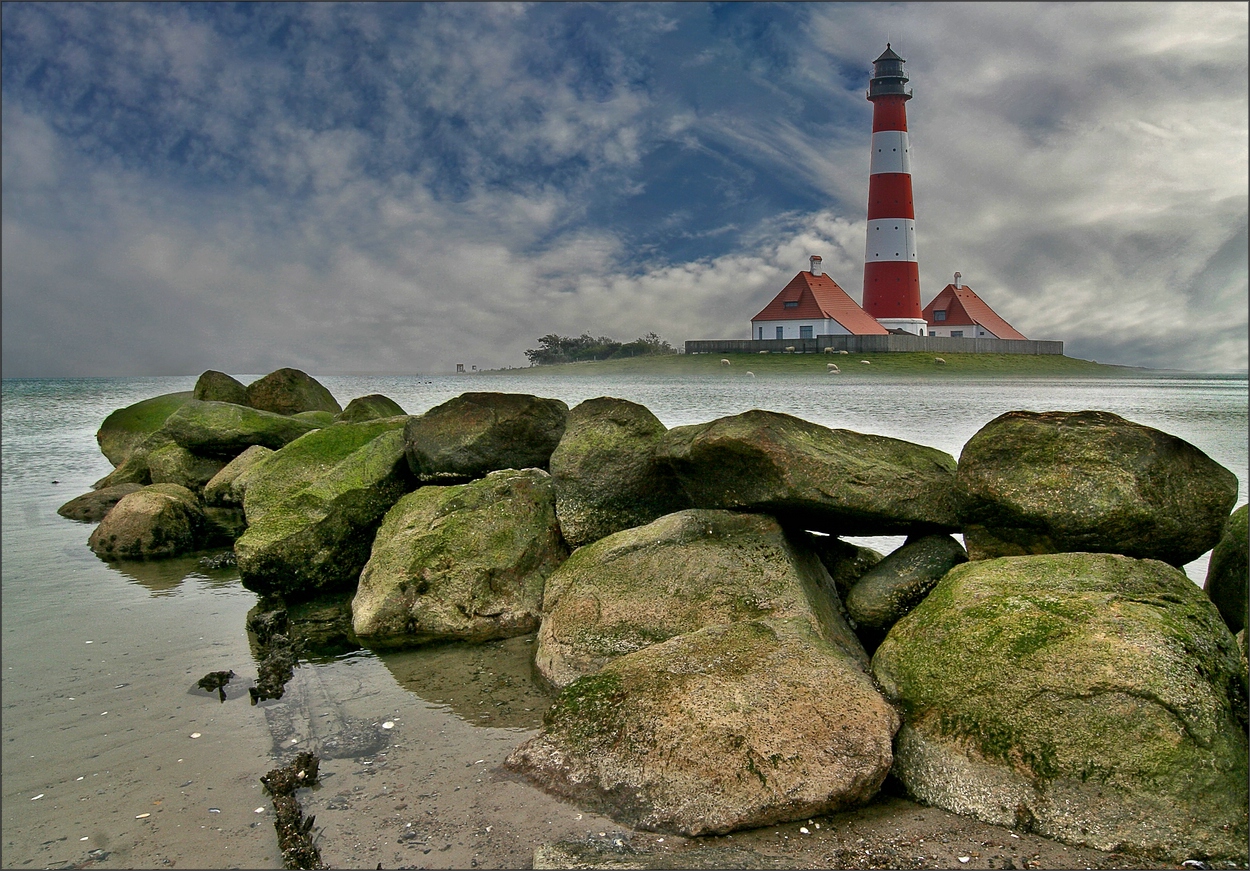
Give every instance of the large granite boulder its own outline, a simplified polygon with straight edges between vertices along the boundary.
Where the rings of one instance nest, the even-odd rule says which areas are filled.
[[[970,557],[975,560],[1003,556],[1058,552],[1108,552],[1162,560],[1179,568],[1214,547],[1237,497],[1237,477],[1184,440],[1106,412],[1013,412],[1005,413],[984,426],[963,447],[955,480],[960,521]]]
[[[544,718],[543,730],[508,756],[505,765],[558,796],[603,813],[632,827],[692,836],[716,834],[834,812],[872,799],[886,776],[892,761],[891,741],[900,721],[894,709],[881,697],[855,657],[816,634],[806,619],[754,620],[709,627],[637,650],[568,685]]]
[[[220,469],[203,487],[203,497],[207,506],[243,506],[242,491],[235,488],[235,484],[241,475],[265,457],[275,452],[271,449],[260,445],[253,445],[245,450]]]
[[[163,395],[144,400],[113,412],[106,417],[96,435],[97,441],[103,453],[115,467],[122,465],[133,450],[161,428],[167,418],[182,405],[194,397],[191,391]]]
[[[193,398],[202,401],[226,402],[242,405],[247,405],[246,386],[227,374],[214,370],[207,370],[198,378],[193,391]]]
[[[232,485],[232,494],[238,494],[242,488],[242,502],[250,524],[258,521],[263,515],[314,483],[339,463],[382,434],[402,429],[406,419],[401,417],[350,424],[340,424],[313,430],[242,470]]]
[[[1248,526],[1248,514],[1250,506],[1242,505],[1227,519],[1222,536],[1214,548],[1209,563],[1204,588],[1232,632],[1241,632],[1250,620],[1248,609],[1248,586],[1250,579],[1248,552],[1250,548],[1250,530]]]
[[[548,469],[550,456],[563,436],[569,409],[561,400],[539,398],[531,395],[479,392],[470,392],[454,398],[418,416],[410,417],[405,428],[405,447],[411,470],[423,482],[455,483],[481,477],[493,470],[532,468]]]
[[[123,497],[104,517],[89,538],[89,546],[100,557],[107,560],[142,560],[172,557],[197,549],[206,541],[207,521],[203,509],[194,493],[179,485],[166,483],[150,485]]]
[[[1245,857],[1247,812],[1246,688],[1234,639],[1210,602],[1182,572],[1161,562],[1110,554],[1070,553],[975,561],[952,568],[920,605],[895,625],[874,655],[873,672],[883,692],[905,715],[895,746],[895,772],[918,801],[999,825],[1017,827],[1070,843],[1108,850],[1127,848],[1177,862],[1189,858]]]
[[[125,483],[94,490],[70,500],[58,508],[57,513],[68,519],[87,522],[99,522],[122,497],[142,489],[142,485],[137,483]]]
[[[208,456],[192,452],[172,441],[146,453],[146,460],[152,484],[169,483],[179,484],[200,495],[206,484],[226,466],[229,460],[220,456]]]
[[[253,468],[243,503],[248,526],[234,545],[243,586],[261,593],[278,593],[293,599],[354,588],[369,555],[374,535],[385,513],[415,485],[404,458],[402,431],[393,427],[324,469],[309,469],[293,474],[282,453],[299,444],[300,440],[262,460]],[[364,424],[338,424],[305,437],[341,428],[368,427]]]
[[[550,458],[551,475],[555,485],[557,512],[565,539],[572,548],[587,544],[617,531],[646,524],[662,516],[691,506],[668,467],[656,462],[656,447],[667,430],[660,420],[642,405],[617,398],[602,397],[583,401],[570,411],[564,434]]]
[[[406,413],[396,402],[381,394],[371,394],[363,397],[357,397],[351,400],[343,411],[335,416],[335,421],[350,422],[359,422],[367,420],[405,415]]]
[[[231,403],[193,400],[184,404],[166,420],[163,429],[177,444],[198,454],[219,455],[232,458],[254,444],[276,450],[305,434],[320,427],[318,423],[298,420],[292,417]]]
[[[966,552],[961,544],[949,535],[931,535],[907,540],[902,546],[884,558],[862,576],[846,596],[845,603],[848,614],[857,625],[886,630],[916,606],[951,568],[968,560]]]
[[[354,633],[371,646],[405,646],[446,639],[481,641],[530,633],[538,629],[546,578],[568,555],[555,514],[555,496],[549,474],[537,469],[496,471],[479,480],[461,485],[423,487],[402,497],[383,518],[351,606]]]
[[[246,404],[255,409],[283,415],[292,415],[307,411],[326,411],[336,415],[343,410],[328,389],[315,379],[300,370],[289,368],[281,368],[246,386]]]
[[[619,532],[576,550],[548,579],[535,658],[538,672],[553,685],[563,686],[618,657],[707,626],[767,617],[801,619],[830,641],[844,645],[851,656],[866,667],[869,659],[843,619],[831,579],[814,553],[788,536],[773,517],[715,510],[692,509],[665,516],[645,526]]]
[[[954,458],[939,450],[891,438],[832,429],[785,414],[755,410],[701,424],[670,429],[658,448],[658,458],[672,467],[693,505],[703,508],[737,509],[770,514],[802,528],[842,535],[883,535],[957,531],[952,488],[956,464]]]

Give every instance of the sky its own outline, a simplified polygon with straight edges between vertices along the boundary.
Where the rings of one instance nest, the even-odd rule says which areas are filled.
[[[1248,5],[1244,3],[466,3],[183,3],[99,4],[4,2],[2,14],[2,369],[4,378],[264,373],[289,365],[313,374],[422,374],[528,365],[524,352],[549,333],[633,339],[654,332],[678,348],[688,339],[748,339],[750,319],[818,253],[826,271],[858,302],[862,294],[872,105],[864,98],[874,60],[889,43],[905,60],[914,98],[907,104],[923,304],[961,272],[963,281],[1028,338],[1063,340],[1067,355],[1125,365],[1223,373],[1248,369]]]

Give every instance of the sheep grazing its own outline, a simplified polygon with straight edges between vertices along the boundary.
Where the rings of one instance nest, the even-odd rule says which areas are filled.
[[[784,351],[791,354],[795,353],[796,349],[794,346],[787,346]]]
[[[835,349],[831,347],[825,347],[822,352],[826,354],[831,354],[836,353]]]
[[[841,355],[849,355],[849,351],[844,349],[837,352]]]
[[[751,371],[747,370],[745,374],[753,378],[755,377],[755,374]]]
[[[943,358],[939,357],[935,357],[934,362],[937,364],[944,365],[946,362]]]
[[[762,350],[758,352],[760,353],[759,354],[763,355],[771,353],[767,350]]]
[[[827,366],[827,372],[831,374],[840,373],[840,368],[836,365],[838,364],[830,363]]]
[[[864,360],[860,360],[861,364],[870,365],[871,365],[871,361],[866,359]]]
[[[722,358],[719,363],[723,366],[730,366],[731,364],[731,360]]]

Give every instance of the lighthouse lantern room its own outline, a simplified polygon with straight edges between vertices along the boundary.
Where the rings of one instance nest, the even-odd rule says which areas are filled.
[[[866,96],[873,104],[873,123],[863,301],[863,309],[887,330],[898,330],[925,336],[926,322],[922,314],[912,192],[910,151],[905,104],[913,95],[905,86],[909,80],[903,69],[904,59],[888,47],[874,62],[874,71]]]

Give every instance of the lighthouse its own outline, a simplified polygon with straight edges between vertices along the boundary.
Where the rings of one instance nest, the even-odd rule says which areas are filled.
[[[925,336],[926,325],[921,306],[910,162],[910,155],[905,104],[913,95],[905,86],[909,79],[903,69],[905,61],[887,45],[886,49],[874,62],[874,70],[866,96],[873,104],[873,119],[863,297],[863,309],[887,330],[900,330]]]

